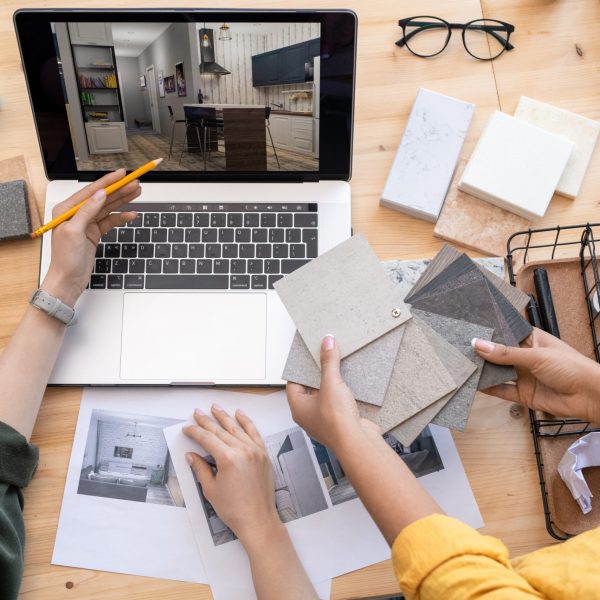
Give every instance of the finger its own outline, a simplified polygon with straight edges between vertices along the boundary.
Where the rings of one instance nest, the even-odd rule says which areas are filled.
[[[286,391],[293,420],[297,423],[300,424],[304,423],[310,415],[313,409],[313,402],[318,401],[317,396],[312,396],[306,393],[304,386],[294,383],[288,383],[286,387]]]
[[[189,451],[186,455],[186,459],[193,471],[197,480],[205,491],[210,494],[210,489],[215,479],[215,475],[211,467],[208,462],[197,454]]]
[[[84,231],[91,222],[95,221],[105,203],[106,197],[105,190],[102,188],[95,192],[91,198],[87,200],[74,216],[71,219],[72,224]]]
[[[321,361],[321,370],[322,374],[321,387],[328,385],[342,383],[342,379],[340,371],[340,355],[338,347],[333,334],[327,334],[322,341],[320,357]]]
[[[65,212],[77,204],[91,197],[94,193],[100,189],[106,188],[109,185],[123,178],[126,173],[125,169],[119,169],[119,170],[109,173],[96,181],[86,186],[74,194],[69,198],[57,205],[53,210],[53,218]]]
[[[194,413],[194,418],[200,427],[204,428],[226,444],[227,446],[238,447],[242,442],[221,426],[221,424],[215,421],[199,409],[196,409]]]
[[[243,428],[239,425],[237,421],[230,416],[222,407],[215,403],[211,406],[211,411],[214,417],[224,430],[240,441],[246,443],[250,442],[250,440]]]
[[[129,212],[113,213],[104,218],[98,222],[98,226],[102,235],[103,235],[115,227],[120,227],[126,224],[126,223],[135,219],[137,214],[134,210]]]
[[[539,359],[537,349],[535,348],[523,348],[508,346],[477,338],[473,338],[472,342],[472,346],[481,357],[490,362],[501,365],[511,365],[525,368],[531,370]]]
[[[211,432],[200,426],[187,425],[183,429],[184,434],[196,442],[205,450],[214,457],[218,461],[225,457],[229,449],[228,445]]]
[[[118,209],[125,204],[131,201],[133,196],[138,197],[141,193],[141,186],[138,180],[136,180],[129,183],[119,190],[108,196],[104,209],[107,214]]]
[[[264,448],[264,442],[256,427],[251,419],[245,414],[243,410],[237,408],[236,414],[236,418],[238,422],[250,439],[256,444],[262,448]]]
[[[479,390],[484,394],[500,398],[510,402],[514,402],[516,403],[523,404],[519,395],[518,389],[516,385],[512,384],[505,383],[482,390]]]

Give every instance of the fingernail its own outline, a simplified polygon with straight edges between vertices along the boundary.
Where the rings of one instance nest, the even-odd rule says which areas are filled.
[[[322,345],[322,349],[328,351],[326,350],[331,350],[334,348],[335,342],[335,338],[333,334],[327,334],[323,339]]]
[[[224,410],[221,406],[216,403],[215,402],[212,406],[212,409],[218,411],[222,411]]]
[[[243,410],[238,408],[237,411],[238,414],[242,416],[246,416],[246,414]]]
[[[93,194],[92,199],[99,202],[102,201],[106,198],[106,193],[104,189],[103,188],[98,190]]]
[[[493,351],[495,347],[495,344],[489,341],[484,340],[477,338],[473,338],[471,342],[472,347],[477,350],[488,353]]]
[[[196,416],[204,416],[205,414],[201,409],[197,408],[196,408],[194,412]]]
[[[190,466],[193,464],[194,460],[193,455],[190,453],[186,453],[185,457],[186,459],[186,460]]]

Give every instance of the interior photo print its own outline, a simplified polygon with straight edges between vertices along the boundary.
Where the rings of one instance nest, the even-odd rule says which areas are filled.
[[[416,477],[421,477],[445,469],[430,429],[427,427],[410,446],[404,446],[392,435],[388,433],[383,435],[385,441],[407,465]],[[337,458],[332,451],[315,440],[311,440],[331,501],[334,506],[357,497],[356,493]]]
[[[296,427],[265,437],[264,441],[273,469],[276,507],[281,521],[285,523],[307,516],[328,508],[317,473],[314,466],[311,454],[301,428]],[[214,509],[202,492],[199,482],[197,485],[205,514],[215,547],[236,539],[235,535],[217,515]],[[204,457],[210,464],[214,464],[214,459],[210,455]]]
[[[123,413],[93,410],[90,422],[77,492],[84,495],[179,507],[186,507],[163,432],[163,428],[179,423],[180,420],[150,416],[130,415]]]
[[[202,171],[249,171],[260,172],[319,171],[320,23],[259,23],[230,21],[209,23],[52,23],[66,108],[77,167],[81,171],[107,171],[122,167],[132,170],[156,158],[163,157],[159,170],[195,172]]]

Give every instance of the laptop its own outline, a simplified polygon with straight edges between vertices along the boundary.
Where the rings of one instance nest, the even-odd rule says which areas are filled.
[[[78,322],[67,330],[63,346],[49,382],[55,385],[279,385],[295,328],[272,284],[351,235],[350,187],[356,48],[356,15],[342,10],[84,10],[18,10],[14,20],[47,179],[45,221],[50,220],[53,207],[89,182],[121,166],[130,171],[154,158],[164,158],[160,166],[143,177],[142,197],[124,208],[137,210],[137,220],[104,235],[98,247],[91,282],[77,304]],[[51,260],[51,234],[42,241],[40,282]]]

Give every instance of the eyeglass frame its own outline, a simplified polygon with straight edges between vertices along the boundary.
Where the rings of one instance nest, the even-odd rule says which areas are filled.
[[[499,57],[503,52],[513,50],[514,46],[510,42],[510,35],[515,31],[515,26],[511,24],[495,19],[489,19],[483,18],[475,19],[464,24],[454,23],[450,23],[439,17],[428,15],[421,15],[398,20],[398,24],[402,29],[403,35],[401,39],[394,43],[400,47],[406,46],[409,51],[414,55],[423,58],[430,58],[438,55],[446,49],[449,43],[453,29],[461,29],[463,45],[468,54],[478,60],[487,61],[493,60]],[[412,36],[421,31],[421,29],[416,30],[406,35],[406,26],[409,22],[421,18],[435,19],[446,25],[447,37],[444,46],[436,53],[429,55],[422,55],[417,53],[411,49],[407,42]],[[475,55],[468,49],[465,39],[465,35],[466,31],[470,25],[481,21],[492,21],[502,25],[507,34],[506,41],[492,31],[488,31],[482,28],[487,33],[492,35],[502,43],[503,47],[502,51],[494,57],[482,58]]]

